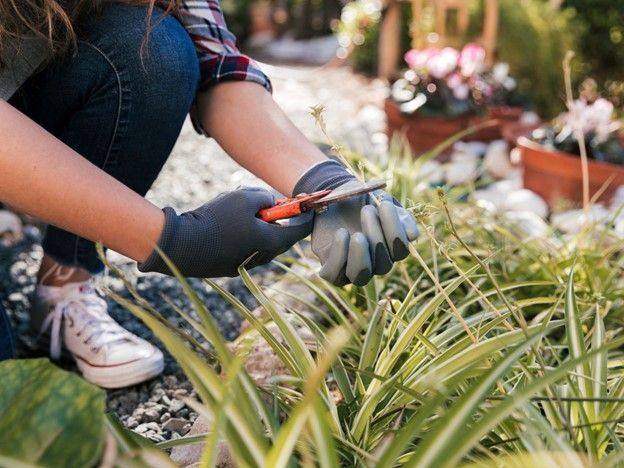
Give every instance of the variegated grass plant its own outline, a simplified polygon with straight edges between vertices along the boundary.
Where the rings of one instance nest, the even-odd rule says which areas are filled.
[[[550,237],[525,241],[508,223],[463,200],[471,188],[442,191],[419,183],[419,167],[423,164],[395,146],[390,159],[377,165],[355,155],[346,155],[366,178],[385,178],[394,196],[413,209],[423,229],[410,257],[385,277],[376,278],[366,287],[339,288],[291,268],[293,263],[306,264],[305,258],[287,259],[282,265],[287,279],[305,284],[317,299],[313,303],[300,298],[296,306],[284,307],[278,299],[268,298],[244,268],[239,269],[243,281],[265,310],[269,319],[259,320],[243,303],[215,282],[208,281],[252,326],[237,339],[237,354],[231,352],[207,309],[183,278],[178,277],[200,320],[195,320],[184,310],[177,311],[213,348],[209,352],[185,330],[174,329],[128,285],[135,300],[114,297],[149,326],[177,360],[194,386],[202,402],[189,402],[195,410],[213,420],[212,432],[158,444],[162,449],[185,443],[205,442],[201,466],[213,466],[220,442],[226,442],[238,466],[265,467],[310,466],[432,467],[474,464],[481,466],[616,466],[623,463],[624,382],[622,344],[622,243],[611,230],[588,227],[575,238]],[[288,370],[288,375],[274,379],[271,388],[258,388],[243,366],[251,338],[261,335]],[[312,345],[297,334],[296,325],[310,329],[316,340]],[[145,453],[137,444],[129,454],[145,461]],[[316,312],[323,320],[311,321],[305,310]],[[284,339],[277,339],[270,325],[278,327]],[[111,422],[119,438],[127,437]]]

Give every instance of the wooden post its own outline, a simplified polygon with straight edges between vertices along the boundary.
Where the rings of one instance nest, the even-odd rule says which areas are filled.
[[[424,37],[421,26],[422,17],[423,9],[423,0],[412,0],[411,3],[412,15],[412,19],[410,28],[411,40],[411,47],[418,49],[424,47]]]
[[[485,13],[482,40],[482,44],[486,52],[486,63],[491,65],[494,61],[495,47],[496,47],[499,17],[499,5],[498,0],[485,0]]]
[[[400,9],[399,0],[387,0],[385,11],[381,20],[378,49],[378,74],[381,78],[390,79],[394,77],[400,57]],[[434,5],[435,29],[439,36],[438,46],[448,45],[452,42],[447,33],[447,19],[449,10],[457,10],[457,36],[464,38],[468,30],[469,16],[468,0],[432,0]],[[494,58],[498,28],[499,6],[498,0],[485,0],[484,27],[479,41],[483,46],[486,53],[486,63],[493,64]],[[412,16],[412,21],[410,33],[412,37],[411,44],[413,48],[420,48],[424,46],[421,24],[424,0],[411,0]]]
[[[391,80],[394,76],[398,64],[400,52],[400,7],[397,1],[393,0],[389,0],[381,20],[379,35],[378,56],[378,74],[380,78]]]

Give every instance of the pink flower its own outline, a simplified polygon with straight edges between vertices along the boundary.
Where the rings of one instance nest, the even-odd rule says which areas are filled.
[[[612,118],[614,107],[611,102],[603,98],[599,98],[592,104],[588,104],[582,100],[574,100],[569,111],[562,116],[564,125],[568,128],[574,131],[580,131],[585,134],[594,133],[600,142],[605,141],[614,128]]]
[[[483,68],[485,60],[485,51],[483,47],[475,43],[468,43],[463,48],[459,57],[459,66],[463,75],[467,77],[470,77]]]
[[[434,47],[430,47],[423,49],[411,49],[405,54],[404,58],[409,67],[414,70],[419,70],[424,69],[427,65],[428,60],[433,56],[439,53],[439,49]]]
[[[453,90],[453,94],[456,98],[460,100],[464,100],[468,98],[469,93],[469,89],[468,85],[464,84],[460,84],[460,85],[454,88]]]
[[[463,84],[463,80],[460,74],[455,72],[450,75],[446,78],[447,86],[448,84],[449,88],[454,89],[458,87]]]
[[[459,52],[451,47],[446,47],[428,59],[427,66],[429,73],[435,78],[442,79],[452,72],[456,70],[458,64]]]

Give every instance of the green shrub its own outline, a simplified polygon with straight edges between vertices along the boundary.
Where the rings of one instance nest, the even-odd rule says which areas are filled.
[[[501,0],[499,30],[496,52],[496,59],[510,64],[511,75],[518,78],[519,90],[531,97],[540,115],[547,118],[556,116],[564,107],[564,100],[559,92],[563,87],[563,77],[561,71],[561,65],[567,50],[575,50],[577,46],[569,19],[570,15],[569,11],[552,8],[550,4],[541,0]],[[480,20],[483,16],[482,10],[483,6],[478,2],[477,7],[473,11],[473,20],[470,25],[476,25],[473,33],[481,29]]]
[[[618,466],[623,462],[621,421],[624,416],[624,370],[622,303],[624,284],[621,269],[624,242],[608,227],[589,226],[573,238],[553,234],[528,241],[519,235],[514,223],[487,213],[470,201],[471,186],[448,190],[429,188],[418,176],[424,159],[415,160],[397,145],[388,160],[375,164],[353,154],[348,158],[368,178],[384,178],[395,196],[414,210],[423,230],[408,259],[365,287],[334,287],[316,276],[302,275],[287,265],[307,266],[305,259],[289,259],[282,266],[288,280],[305,285],[314,295],[315,303],[297,295],[295,305],[286,306],[278,299],[270,299],[241,266],[241,278],[267,314],[261,319],[216,282],[206,281],[252,324],[230,347],[221,336],[209,311],[182,277],[177,276],[199,319],[192,319],[187,311],[176,310],[212,347],[208,351],[185,330],[170,324],[127,282],[132,301],[111,293],[112,297],[146,323],[172,354],[193,384],[202,402],[187,401],[190,407],[213,420],[211,432],[157,444],[159,448],[204,441],[205,447],[200,466],[213,466],[220,443],[225,440],[239,466],[278,467],[302,466],[451,467],[461,464],[504,466]],[[108,431],[116,438],[120,466],[167,466],[164,453],[108,418]],[[262,336],[289,372],[260,388],[253,382],[242,364],[256,337]],[[294,327],[306,327],[314,338],[302,339]],[[27,433],[15,438],[22,444],[33,444]],[[312,322],[307,312],[313,310],[323,318]]]
[[[577,50],[582,60],[582,66],[578,72],[583,76],[590,76],[602,82],[609,80],[621,80],[624,67],[624,0],[565,0],[562,6],[570,9],[571,23],[578,40],[579,46]]]
[[[396,147],[392,158],[378,165],[352,154],[350,159],[367,177],[388,179],[391,193],[414,209],[423,229],[410,258],[396,266],[390,274],[364,287],[336,288],[316,277],[310,279],[283,265],[288,279],[306,285],[316,298],[316,306],[299,296],[297,306],[282,306],[280,299],[269,299],[242,267],[239,271],[246,285],[264,308],[267,319],[259,319],[236,298],[212,281],[207,282],[252,324],[237,340],[234,355],[218,332],[211,315],[182,278],[178,278],[196,309],[199,322],[178,311],[215,348],[209,358],[185,330],[174,329],[129,286],[136,301],[113,297],[143,320],[166,345],[193,383],[202,401],[191,406],[214,420],[213,431],[205,435],[204,467],[213,461],[219,441],[226,440],[238,464],[249,466],[455,466],[461,463],[502,465],[581,466],[598,460],[613,467],[622,460],[620,422],[624,414],[624,375],[622,371],[622,295],[624,283],[620,273],[624,242],[607,229],[589,227],[574,238],[548,237],[527,241],[518,236],[514,223],[491,216],[465,198],[470,186],[444,192],[419,183],[419,168],[423,162]],[[264,338],[290,374],[273,378],[272,385],[258,389],[241,365],[256,336]],[[315,339],[304,341],[294,327],[307,327]],[[195,437],[159,444],[163,448],[199,440]],[[324,318],[314,323],[304,311],[314,310]],[[275,326],[285,339],[276,339]]]

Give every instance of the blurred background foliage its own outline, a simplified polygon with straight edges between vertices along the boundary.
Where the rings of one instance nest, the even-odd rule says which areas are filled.
[[[624,0],[564,0],[562,6],[571,14],[569,19],[571,28],[578,41],[578,53],[583,57],[583,62],[578,71],[586,75],[590,75],[594,78],[602,82],[621,79],[624,62]]]
[[[499,31],[495,59],[510,63],[512,74],[518,78],[520,90],[530,95],[537,111],[544,117],[554,116],[564,108],[561,64],[566,50],[576,51],[573,74],[577,85],[590,76],[596,80],[602,93],[616,102],[624,101],[624,85],[620,78],[624,66],[624,0],[500,0]],[[350,51],[350,61],[356,70],[372,75],[377,71],[379,24],[383,14],[380,1],[377,8],[371,8],[375,3],[368,0],[261,0],[222,0],[222,5],[230,27],[244,44],[254,32],[254,17],[267,10],[278,35],[300,39],[337,33],[341,45]],[[484,0],[473,0],[470,5],[471,13],[470,29],[466,41],[472,40],[482,28]],[[401,41],[403,52],[410,48],[411,7],[408,1],[402,4]],[[422,18],[423,28],[429,28],[430,18]]]
[[[562,63],[567,50],[577,50],[577,38],[573,32],[570,21],[572,14],[567,10],[554,7],[551,3],[540,0],[500,0],[499,32],[496,51],[496,60],[509,63],[512,76],[518,79],[519,91],[532,97],[536,109],[542,116],[553,117],[564,109],[564,93]],[[471,25],[476,25],[472,35],[481,30],[481,20],[483,16],[483,2],[476,2],[478,6],[472,10]]]

